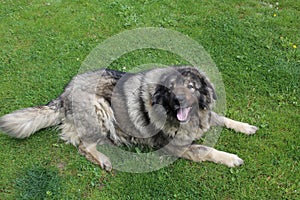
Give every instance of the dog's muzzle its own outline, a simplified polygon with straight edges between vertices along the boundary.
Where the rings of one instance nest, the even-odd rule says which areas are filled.
[[[196,99],[188,89],[184,87],[179,87],[174,90],[175,100],[176,103],[175,104],[174,108],[176,112],[176,117],[178,121],[183,123],[189,121],[191,113],[192,108],[196,101],[195,99]]]

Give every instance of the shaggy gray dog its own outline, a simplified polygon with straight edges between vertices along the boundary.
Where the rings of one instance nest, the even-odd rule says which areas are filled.
[[[223,164],[232,167],[242,165],[244,161],[236,155],[214,149],[214,148],[192,143],[200,138],[210,127],[215,125],[227,127],[246,134],[254,134],[258,128],[249,124],[235,121],[217,114],[212,111],[216,96],[213,85],[205,75],[193,67],[185,66],[152,69],[138,73],[127,73],[106,69],[85,73],[74,77],[59,97],[46,105],[22,109],[6,115],[0,118],[0,129],[12,137],[24,138],[45,127],[59,125],[62,132],[60,138],[78,147],[81,153],[91,161],[98,164],[103,168],[109,171],[112,167],[110,160],[107,156],[97,150],[97,145],[109,144],[113,145],[132,144],[148,145],[154,148],[163,148],[168,154],[198,162],[203,161],[210,161]]]

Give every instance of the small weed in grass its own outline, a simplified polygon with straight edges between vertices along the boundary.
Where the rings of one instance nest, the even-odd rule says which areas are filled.
[[[16,198],[19,199],[59,199],[60,194],[61,190],[61,182],[57,170],[53,169],[46,168],[38,166],[39,167],[35,167],[27,169],[26,169],[24,173],[22,173],[20,177],[15,180],[15,187],[18,192]]]

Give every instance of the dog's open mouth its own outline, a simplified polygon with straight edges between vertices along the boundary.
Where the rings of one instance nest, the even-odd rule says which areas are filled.
[[[177,111],[177,115],[176,115],[178,120],[181,122],[187,122],[189,119],[191,107],[186,107],[188,108],[179,108]]]

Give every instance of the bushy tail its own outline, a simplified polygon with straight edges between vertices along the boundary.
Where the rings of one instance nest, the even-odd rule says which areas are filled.
[[[44,106],[42,106],[27,108],[15,111],[15,112],[0,117],[0,130],[10,136],[17,138],[23,138],[28,137],[40,129],[56,125],[62,121],[63,117],[60,106],[61,103],[59,99],[57,99]]]

